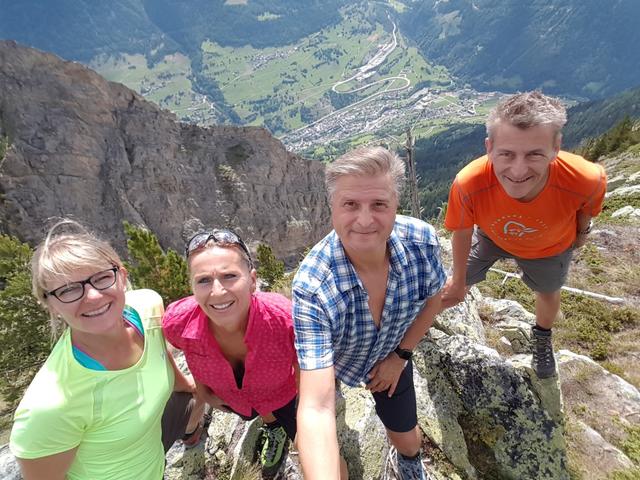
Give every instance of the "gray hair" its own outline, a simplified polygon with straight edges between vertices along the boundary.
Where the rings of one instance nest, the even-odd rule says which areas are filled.
[[[554,130],[557,137],[567,120],[566,109],[558,99],[544,95],[539,91],[533,91],[515,94],[502,101],[490,111],[486,123],[487,136],[491,138],[496,125],[501,122],[505,122],[521,129],[526,129],[541,125],[550,125]]]
[[[37,246],[31,259],[32,291],[37,300],[49,311],[52,337],[55,338],[64,325],[63,321],[55,316],[45,300],[45,293],[53,284],[66,282],[71,274],[81,268],[96,268],[123,267],[123,262],[113,248],[106,242],[96,237],[76,221],[69,219],[63,219],[55,224],[49,231],[45,239]]]
[[[351,151],[341,156],[335,161],[327,166],[325,172],[325,183],[330,200],[335,192],[335,186],[338,179],[343,176],[353,175],[354,176],[366,176],[389,175],[393,181],[397,198],[399,199],[405,182],[405,166],[403,161],[394,153],[382,147],[362,147]]]

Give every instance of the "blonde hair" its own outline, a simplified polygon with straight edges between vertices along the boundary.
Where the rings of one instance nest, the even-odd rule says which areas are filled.
[[[404,163],[397,155],[382,147],[362,147],[351,151],[341,156],[335,161],[327,166],[325,170],[325,183],[330,200],[334,196],[336,182],[340,177],[349,175],[358,176],[374,176],[388,174],[393,181],[397,198],[399,199],[404,185],[405,175],[405,167]]]
[[[522,129],[526,129],[540,125],[548,125],[552,127],[557,138],[567,120],[566,109],[562,103],[557,99],[543,94],[539,91],[531,91],[513,95],[502,101],[489,113],[486,123],[487,137],[492,138],[494,127],[499,123],[504,122]]]
[[[111,266],[122,268],[123,262],[113,248],[106,242],[101,240],[76,221],[69,219],[63,219],[51,227],[44,240],[36,247],[31,261],[32,283],[32,292],[36,299],[49,311],[52,336],[55,338],[60,330],[64,329],[64,322],[55,315],[48,306],[45,294],[55,282],[64,283],[74,271],[84,268],[107,268]]]

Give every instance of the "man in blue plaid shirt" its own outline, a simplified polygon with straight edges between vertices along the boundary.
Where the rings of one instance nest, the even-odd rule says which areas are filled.
[[[397,450],[398,468],[402,479],[427,479],[420,457],[421,433],[418,427],[411,358],[412,352],[427,331],[440,307],[440,290],[446,279],[439,257],[439,246],[433,227],[419,220],[396,215],[401,187],[404,182],[404,164],[396,155],[381,147],[359,149],[344,155],[326,168],[326,180],[334,230],[313,248],[302,263],[293,283],[293,309],[296,349],[301,370],[298,415],[298,446],[305,480],[346,478],[346,465],[340,461],[335,418],[335,377],[349,386],[365,385],[373,394],[378,415],[385,426],[390,441]]]

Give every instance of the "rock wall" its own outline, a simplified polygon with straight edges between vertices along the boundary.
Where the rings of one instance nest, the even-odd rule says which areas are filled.
[[[181,250],[185,239],[201,226],[232,227],[238,230],[254,249],[260,240],[269,243],[278,257],[297,263],[299,253],[316,242],[329,228],[329,211],[323,185],[324,164],[306,160],[287,152],[282,144],[262,128],[224,126],[205,128],[178,122],[173,114],[161,109],[122,85],[109,82],[80,64],[64,61],[53,55],[20,46],[14,42],[0,41],[0,140],[8,144],[0,168],[0,229],[32,243],[41,239],[50,217],[72,216],[109,238],[122,252],[125,243],[122,220],[147,227],[157,234],[163,246]]]

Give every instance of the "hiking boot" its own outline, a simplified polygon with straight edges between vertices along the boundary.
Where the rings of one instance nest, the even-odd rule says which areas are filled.
[[[556,374],[556,366],[551,339],[551,331],[538,330],[535,326],[532,329],[532,367],[540,379],[550,378]]]
[[[422,457],[420,453],[415,458],[409,458],[405,457],[396,451],[396,458],[398,470],[398,478],[401,480],[432,480],[432,477],[426,472],[422,463]]]
[[[264,474],[273,474],[277,472],[288,451],[288,438],[286,432],[282,426],[278,425],[272,425],[266,424],[262,429],[262,446],[259,457]]]

